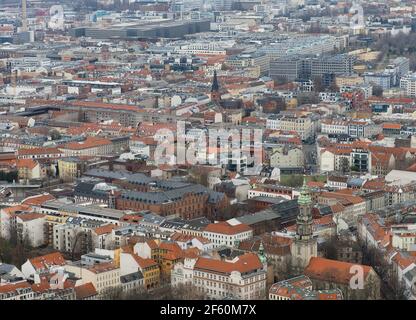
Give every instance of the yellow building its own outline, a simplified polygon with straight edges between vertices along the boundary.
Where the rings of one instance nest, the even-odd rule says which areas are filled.
[[[68,218],[67,216],[46,214],[46,224],[45,228],[46,238],[48,240],[48,244],[53,247],[53,228],[56,224],[57,225],[65,224]]]
[[[351,76],[345,75],[347,76],[336,76],[335,82],[336,86],[340,87],[345,86],[352,86],[362,84],[364,81],[363,77],[357,76]]]
[[[91,267],[82,267],[77,265],[73,265],[67,264],[64,269],[69,272],[73,272],[75,276],[81,278],[84,284],[89,283],[89,282],[93,284],[99,295],[101,295],[107,290],[112,288],[116,288],[121,286],[120,277],[120,269],[112,262],[107,263],[103,263],[97,264]]]
[[[297,107],[298,103],[296,98],[293,98],[286,101],[287,110],[288,109],[295,109]]]
[[[71,157],[69,158],[58,159],[58,168],[59,176],[63,181],[68,182],[72,181],[81,176],[83,169],[82,171],[83,166],[82,161],[79,160],[81,159]]]
[[[136,255],[134,255],[135,259],[139,266],[139,268],[143,275],[144,282],[145,288],[150,289],[158,286],[160,282],[160,269],[158,263],[152,259],[144,259]]]
[[[20,180],[24,180],[39,179],[40,177],[40,166],[38,162],[32,159],[19,159],[17,162],[18,176]]]

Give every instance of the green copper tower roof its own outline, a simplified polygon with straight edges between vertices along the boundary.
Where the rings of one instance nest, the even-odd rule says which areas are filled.
[[[263,242],[261,240],[258,251],[258,256],[262,264],[265,264],[267,260],[265,255],[264,250]]]
[[[310,191],[306,183],[306,175],[304,178],[303,185],[301,189],[300,195],[298,198],[298,204],[301,205],[305,205],[303,206],[309,205],[313,202],[312,201],[310,194]]]

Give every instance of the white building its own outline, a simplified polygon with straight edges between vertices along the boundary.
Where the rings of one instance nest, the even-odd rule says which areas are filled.
[[[334,120],[328,119],[330,120],[322,120],[321,123],[321,132],[327,134],[348,134],[348,122],[343,120]]]
[[[96,289],[99,295],[112,288],[116,288],[121,286],[120,277],[120,268],[115,265],[115,264],[111,262],[109,263],[101,263],[87,268],[76,265],[65,265],[65,271],[74,273],[76,277],[81,278],[84,285],[85,284],[91,282]]]
[[[203,233],[203,237],[207,239],[214,244],[215,247],[223,246],[234,247],[238,246],[239,242],[253,238],[253,230],[249,226],[233,220],[229,220],[210,224],[204,229]]]
[[[407,96],[412,97],[416,97],[416,73],[408,73],[407,75],[403,76],[400,80],[400,88],[404,90]]]
[[[230,260],[217,260],[210,258],[201,257],[193,259],[185,259],[184,263],[177,263],[171,273],[171,280],[172,286],[176,286],[180,284],[192,284],[196,287],[198,291],[204,294],[211,299],[223,299],[227,297],[231,297],[235,299],[248,300],[261,299],[265,298],[266,290],[266,276],[267,268],[256,254],[252,253],[247,253]]]

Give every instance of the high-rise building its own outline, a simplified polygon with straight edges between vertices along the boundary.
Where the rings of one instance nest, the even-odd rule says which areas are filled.
[[[316,57],[306,56],[290,56],[272,61],[270,65],[270,76],[274,79],[285,79],[288,81],[293,81],[297,79],[310,79],[316,77],[320,77],[324,79],[338,75],[349,75],[353,74],[354,58],[355,57],[344,54],[339,54],[337,55]]]

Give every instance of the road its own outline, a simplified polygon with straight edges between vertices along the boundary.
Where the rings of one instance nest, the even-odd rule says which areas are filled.
[[[303,150],[305,162],[305,167],[307,175],[308,174],[314,174],[318,173],[317,159],[316,148],[316,144],[303,144]]]

